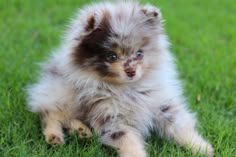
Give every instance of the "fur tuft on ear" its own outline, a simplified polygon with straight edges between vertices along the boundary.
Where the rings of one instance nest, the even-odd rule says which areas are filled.
[[[91,32],[98,28],[102,20],[103,16],[103,14],[99,12],[95,12],[97,11],[93,12],[92,14],[85,16],[86,19],[84,27],[85,32]]]
[[[150,5],[145,5],[141,10],[143,13],[147,18],[146,22],[150,24],[154,24],[153,25],[161,23],[162,16],[161,15],[160,9],[154,7]]]
[[[94,16],[90,16],[87,20],[87,25],[85,27],[85,31],[90,32],[88,31],[94,30],[95,26],[95,21],[96,23],[95,18]]]
[[[109,23],[110,15],[106,10],[103,10],[97,13],[95,13],[92,15],[87,17],[87,19],[86,23],[85,28],[84,28],[86,32],[92,32],[97,29],[99,28],[100,29],[104,29],[105,26],[106,28],[109,24],[107,23]]]

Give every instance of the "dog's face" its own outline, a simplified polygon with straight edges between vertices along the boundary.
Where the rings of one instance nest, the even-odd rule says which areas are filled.
[[[136,82],[145,76],[150,70],[154,63],[153,58],[153,53],[156,42],[155,41],[156,37],[161,30],[161,24],[159,12],[153,8],[143,8],[139,6],[134,6],[130,8],[122,6],[115,8],[104,8],[104,10],[99,10],[87,17],[87,22],[84,27],[84,35],[78,38],[79,43],[73,54],[74,60],[76,64],[86,71],[94,73],[102,80],[112,83],[125,83]]]

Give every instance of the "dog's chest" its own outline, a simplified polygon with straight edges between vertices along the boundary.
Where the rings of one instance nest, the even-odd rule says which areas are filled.
[[[133,111],[142,112],[142,110],[151,110],[151,108],[154,103],[154,99],[152,95],[153,91],[152,89],[145,89],[127,88],[123,90],[113,90],[105,88],[99,88],[95,90],[90,89],[90,90],[87,89],[86,91],[91,91],[85,93],[81,92],[78,98],[79,110],[84,112],[84,114],[89,114],[89,112],[96,110],[105,106],[110,109],[112,110],[114,107],[114,110],[122,112]]]
[[[131,88],[123,90],[114,90],[98,88],[98,89],[86,94],[81,92],[83,96],[80,95],[79,106],[78,110],[76,111],[76,115],[78,115],[78,118],[86,121],[92,125],[98,120],[98,124],[100,121],[104,122],[107,117],[116,117],[116,119],[119,123],[121,121],[125,123],[138,128],[142,128],[141,131],[146,133],[148,128],[152,127],[152,121],[154,113],[153,110],[154,99],[152,95],[153,91],[152,89],[143,89]]]
[[[119,97],[120,101],[127,105],[143,107],[147,106],[145,107],[147,107],[152,104],[153,99],[152,94],[152,90],[150,89],[143,90],[133,89],[129,89],[131,90],[123,91]]]

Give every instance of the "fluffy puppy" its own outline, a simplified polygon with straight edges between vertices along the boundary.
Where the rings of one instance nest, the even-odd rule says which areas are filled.
[[[29,98],[28,103],[32,111],[40,113],[43,124],[44,134],[48,143],[53,144],[60,144],[64,142],[63,137],[63,128],[67,128],[72,132],[76,132],[82,137],[88,137],[92,135],[90,130],[84,122],[94,129],[95,133],[99,135],[102,143],[116,148],[121,157],[146,157],[144,138],[149,135],[149,130],[157,130],[161,135],[174,140],[179,144],[183,146],[190,146],[194,152],[200,151],[210,156],[213,156],[213,149],[209,143],[199,134],[195,127],[196,119],[194,115],[187,109],[185,99],[183,98],[181,82],[178,79],[176,68],[171,54],[169,50],[169,44],[163,28],[162,17],[160,10],[150,5],[141,5],[135,2],[125,1],[118,2],[106,2],[89,6],[79,11],[72,21],[61,45],[53,54],[50,58],[42,67],[42,72],[39,81],[28,89]]]

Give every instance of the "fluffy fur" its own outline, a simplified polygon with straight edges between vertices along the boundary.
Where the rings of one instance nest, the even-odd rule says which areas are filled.
[[[146,5],[142,6],[135,2],[123,1],[121,2],[107,2],[88,6],[79,11],[72,21],[61,45],[53,54],[47,62],[42,67],[43,70],[39,81],[28,89],[29,98],[28,103],[32,111],[40,114],[43,124],[44,134],[48,143],[53,144],[60,144],[64,142],[63,135],[63,128],[67,128],[71,132],[76,132],[82,137],[91,137],[91,133],[89,127],[93,128],[96,134],[98,134],[102,143],[117,148],[118,152],[121,157],[143,157],[147,156],[144,146],[144,138],[149,135],[150,130],[157,130],[161,135],[174,140],[181,145],[186,146],[190,146],[194,153],[198,151],[205,153],[209,156],[213,156],[213,150],[210,144],[204,140],[195,128],[196,119],[194,115],[187,109],[185,100],[182,94],[182,85],[178,78],[173,58],[169,50],[169,44],[163,28],[162,16],[160,10],[150,5]]]

